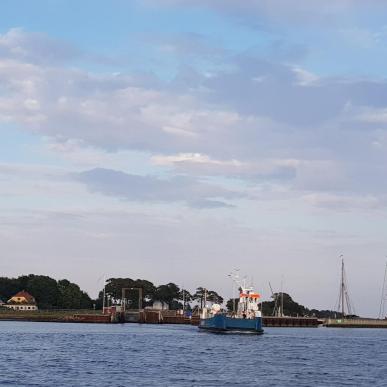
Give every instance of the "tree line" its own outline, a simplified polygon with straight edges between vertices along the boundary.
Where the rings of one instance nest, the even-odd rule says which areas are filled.
[[[198,287],[194,292],[181,288],[176,284],[171,282],[157,286],[150,281],[144,279],[118,278],[110,278],[106,281],[105,290],[105,305],[121,304],[122,298],[122,288],[126,289],[124,296],[129,307],[135,309],[139,307],[139,289],[141,289],[142,298],[141,302],[143,307],[151,307],[155,301],[160,301],[167,305],[170,310],[184,309],[189,311],[194,305],[203,308],[205,300],[214,303],[223,304],[224,298],[215,291],[207,289],[203,286]],[[35,298],[40,309],[93,309],[91,308],[102,309],[104,289],[101,289],[96,300],[91,299],[87,293],[81,290],[77,284],[71,282],[66,279],[56,280],[48,276],[30,274],[14,278],[0,277],[0,299],[5,302],[18,292],[24,290],[30,293]],[[287,316],[315,316],[319,318],[340,317],[340,313],[328,310],[309,309],[295,302],[289,294],[283,293],[283,313]],[[275,308],[275,298],[279,298],[279,294],[273,294],[273,300],[262,302],[262,312],[264,316],[271,316]],[[239,298],[227,300],[226,307],[230,311],[237,307]]]
[[[211,302],[222,304],[224,300],[216,291],[207,289],[202,286],[198,287],[195,292],[191,292],[187,289],[181,288],[176,284],[171,282],[157,286],[150,281],[142,279],[138,279],[134,280],[130,278],[109,278],[106,282],[105,289],[105,304],[113,303],[121,303],[122,297],[129,301],[129,306],[134,309],[139,308],[139,293],[138,289],[142,289],[142,298],[141,302],[143,307],[152,306],[155,301],[160,301],[167,305],[170,310],[184,309],[188,310],[192,308],[193,302],[203,308],[205,299]],[[101,288],[97,302],[97,307],[102,308],[104,290]],[[127,289],[124,295],[121,293],[123,288]]]
[[[211,302],[222,304],[224,299],[215,290],[208,290],[203,287],[198,287],[195,292],[191,292],[186,289],[181,288],[173,282],[157,286],[148,280],[140,279],[134,280],[130,278],[110,278],[106,281],[105,288],[105,305],[120,304],[122,300],[122,288],[127,289],[124,296],[130,307],[134,309],[138,308],[139,296],[138,289],[141,288],[142,298],[142,307],[152,306],[155,301],[160,301],[167,305],[170,310],[183,309],[190,310],[193,302],[203,307],[205,299]],[[0,277],[0,299],[5,302],[18,292],[24,290],[31,294],[35,299],[38,305],[39,309],[92,309],[93,307],[97,309],[102,309],[104,289],[101,289],[96,300],[91,299],[87,293],[81,290],[77,284],[71,282],[66,279],[56,280],[48,276],[31,274],[29,275],[23,275],[16,278]]]
[[[0,277],[0,299],[5,302],[18,292],[24,290],[31,294],[35,299],[40,309],[92,309],[94,303],[87,293],[81,290],[77,284],[71,282],[66,279],[56,280],[48,276],[30,274],[21,276],[14,278]]]

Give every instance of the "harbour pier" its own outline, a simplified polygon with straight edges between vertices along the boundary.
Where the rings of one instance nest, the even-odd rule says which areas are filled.
[[[125,322],[132,323],[165,324],[176,324],[199,325],[200,318],[198,314],[195,314],[189,317],[176,313],[176,311],[145,309],[140,311],[125,311],[125,315],[122,320]],[[266,327],[303,327],[314,328],[322,325],[323,321],[313,317],[274,317],[263,316],[263,325]]]
[[[358,318],[354,319],[350,318],[346,318],[342,319],[325,319],[323,326],[330,328],[387,328],[387,319],[376,319]]]

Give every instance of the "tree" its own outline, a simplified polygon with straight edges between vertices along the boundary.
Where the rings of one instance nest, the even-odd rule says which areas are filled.
[[[58,308],[60,305],[60,297],[61,297],[57,282],[56,280],[47,276],[31,274],[27,276],[22,276],[18,278],[21,286],[20,290],[24,289],[29,293],[34,296],[40,309],[49,309]]]
[[[182,307],[182,303],[179,303],[180,295],[180,289],[176,284],[172,283],[169,283],[165,285],[161,285],[156,288],[154,299],[157,300],[167,303],[170,309],[176,310]]]
[[[200,308],[203,309],[204,304],[205,292],[207,291],[206,289],[202,287],[198,287],[196,290],[196,291],[193,296],[193,299],[200,303]]]
[[[179,300],[181,300],[183,305],[183,309],[186,310],[190,310],[191,308],[190,302],[194,301],[193,300],[193,296],[189,291],[185,289],[181,289],[179,295]]]
[[[228,300],[226,304],[227,310],[230,312],[236,311],[234,312],[236,312],[238,308],[239,298],[232,298]],[[234,309],[234,303],[235,305],[235,311]]]
[[[130,307],[134,309],[139,309],[139,288],[142,289],[142,307],[147,306],[152,304],[153,302],[156,289],[152,282],[141,279],[134,280],[130,278],[109,278],[106,283],[105,291],[107,299],[111,300],[112,303],[121,304],[122,298],[122,289],[125,289],[125,299],[130,303]],[[103,289],[99,292],[99,297],[97,301],[97,306],[101,309],[103,301]]]
[[[8,300],[15,294],[20,290],[20,285],[18,279],[13,278],[1,277],[0,278],[0,297],[5,303]]]
[[[78,285],[72,283],[67,280],[56,281],[56,280],[47,276],[30,274],[21,276],[15,279],[12,279],[4,277],[0,278],[0,298],[2,298],[6,301],[18,292],[24,290],[31,294],[35,299],[40,309],[48,309],[67,308],[76,309],[80,308],[87,309],[92,307],[92,301],[88,295],[80,289]]]
[[[223,303],[224,299],[216,292],[212,290],[208,292],[207,296],[207,300],[214,303],[221,304]]]
[[[60,304],[60,308],[67,309],[88,309],[92,307],[92,301],[88,295],[79,288],[79,286],[65,279],[58,281],[58,286],[61,296]]]
[[[193,295],[193,299],[194,299],[200,303],[201,310],[204,306],[204,301],[206,297],[206,300],[215,303],[222,304],[224,300],[218,293],[212,290],[208,290],[202,287],[198,287],[196,290],[195,294]]]
[[[294,301],[290,295],[286,293],[283,293],[283,296],[279,293],[275,293],[273,296],[274,300],[272,301],[267,301],[262,303],[262,311],[263,315],[268,316],[272,315],[275,305],[275,301],[277,298],[277,308],[279,303],[281,303],[281,298],[283,297],[283,314],[287,316],[303,316],[308,315],[309,311],[308,309]]]

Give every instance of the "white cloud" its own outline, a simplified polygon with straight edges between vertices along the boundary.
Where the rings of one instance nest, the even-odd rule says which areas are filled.
[[[0,35],[0,58],[5,57],[5,58],[25,61],[31,63],[43,64],[50,63],[62,63],[79,57],[81,54],[80,50],[66,42],[51,38],[45,34],[33,32],[26,32],[20,28],[12,28],[4,34]]]
[[[386,124],[387,122],[387,108],[381,108],[377,109],[373,108],[374,109],[368,108],[364,108],[362,112],[358,114],[357,119],[361,120],[362,121],[374,124]]]
[[[29,41],[26,33],[12,31],[2,36],[2,44],[8,48],[0,60],[0,79],[4,90],[0,97],[0,120],[22,126],[24,130],[47,136],[47,148],[78,168],[108,168],[134,174],[136,170],[125,165],[133,152],[142,152],[151,163],[149,167],[171,168],[172,172],[200,176],[239,178],[256,185],[276,183],[294,191],[339,192],[350,190],[357,194],[381,195],[385,187],[380,178],[384,172],[385,158],[381,152],[374,156],[376,148],[381,149],[384,140],[379,127],[385,120],[387,100],[385,81],[376,81],[319,77],[305,69],[246,55],[223,58],[228,70],[218,68],[210,78],[194,69],[183,77],[169,82],[119,74],[98,74],[67,67],[59,63],[28,62],[25,56],[11,55],[12,48],[23,47],[28,51]],[[367,125],[366,130],[358,130],[361,124]]]
[[[363,196],[350,194],[345,195],[345,194],[342,195],[322,193],[317,193],[313,194],[303,195],[304,200],[313,206],[340,212],[347,211],[372,210],[376,210],[385,209],[387,206],[387,201],[386,197],[382,198],[370,195]]]
[[[316,75],[303,69],[299,67],[294,67],[293,70],[297,77],[297,83],[302,86],[314,86],[318,85],[318,82],[320,78]]]

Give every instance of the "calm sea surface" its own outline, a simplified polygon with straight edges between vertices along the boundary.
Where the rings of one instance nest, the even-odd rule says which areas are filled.
[[[267,328],[263,336],[240,335],[216,335],[197,331],[197,327],[168,325],[160,326],[130,324],[120,325],[58,324],[52,323],[0,322],[0,385],[27,386],[327,386],[387,386],[387,330],[372,329],[307,329]]]

